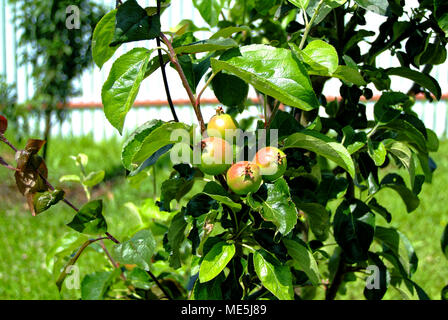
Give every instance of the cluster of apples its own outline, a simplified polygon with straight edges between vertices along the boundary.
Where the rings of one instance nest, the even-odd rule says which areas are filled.
[[[271,146],[262,148],[257,153],[252,161],[241,161],[229,164],[228,160],[233,153],[234,148],[227,140],[233,139],[238,128],[237,122],[229,115],[224,113],[220,106],[215,114],[210,120],[207,126],[207,135],[209,136],[201,141],[201,163],[199,166],[202,172],[211,175],[219,175],[226,172],[226,178],[228,186],[233,192],[239,195],[245,195],[250,192],[254,193],[259,189],[263,181],[274,181],[283,175],[287,168],[286,157],[283,151]]]

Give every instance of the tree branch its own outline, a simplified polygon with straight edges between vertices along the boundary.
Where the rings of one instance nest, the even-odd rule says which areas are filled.
[[[170,92],[165,68],[166,66],[163,60],[162,51],[159,47],[158,51],[159,62],[162,74],[163,81],[168,103],[175,122],[179,122],[171,96]],[[157,14],[160,18],[161,4],[161,0],[157,0]],[[161,42],[160,37],[156,37],[157,46],[160,47],[161,46]]]
[[[204,122],[200,108],[196,103],[196,99],[191,88],[188,83],[187,79],[178,61],[177,56],[171,43],[167,37],[161,32],[161,38],[162,40],[168,48],[170,54],[169,56],[171,61],[175,67],[181,79],[183,85],[186,90],[190,100],[191,104],[193,107],[201,129],[201,133],[204,133],[206,131],[205,122]]]

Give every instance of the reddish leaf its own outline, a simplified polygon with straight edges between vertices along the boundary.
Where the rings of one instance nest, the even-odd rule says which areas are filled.
[[[27,195],[28,202],[30,202],[28,195],[32,195],[37,192],[44,192],[48,190],[48,187],[42,177],[47,178],[48,176],[48,170],[42,157],[38,156],[37,154],[44,144],[46,142],[42,140],[29,139],[24,150],[20,150],[16,153],[17,169],[20,170],[15,173],[16,184],[19,190],[23,195]],[[33,206],[30,206],[33,215],[35,214]]]
[[[8,125],[8,123],[7,119],[3,116],[0,115],[0,134],[4,134],[7,129]]]

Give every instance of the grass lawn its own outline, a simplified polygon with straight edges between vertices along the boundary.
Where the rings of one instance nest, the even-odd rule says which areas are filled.
[[[59,237],[70,229],[64,225],[73,218],[73,210],[61,204],[36,217],[32,217],[27,208],[25,201],[12,184],[13,174],[9,171],[0,169],[0,178],[3,182],[0,186],[0,236],[2,243],[0,250],[0,299],[60,299],[52,274],[46,268],[46,253]],[[448,262],[441,253],[440,240],[443,228],[448,222],[448,193],[446,187],[448,179],[448,142],[442,142],[439,152],[433,156],[438,166],[432,185],[424,185],[420,196],[421,204],[419,208],[410,214],[406,213],[405,207],[400,198],[393,192],[382,192],[379,201],[393,213],[391,225],[403,231],[415,247],[419,260],[419,266],[413,280],[423,287],[432,299],[440,299],[440,291],[448,282]],[[59,177],[65,174],[78,173],[78,169],[70,157],[84,151],[89,157],[88,171],[105,169],[107,174],[123,171],[120,167],[120,158],[121,142],[113,140],[101,143],[94,143],[90,137],[60,140],[56,138],[50,144],[48,166],[50,170],[50,179],[56,186]],[[122,176],[111,182],[104,183],[101,188],[94,190],[93,197],[104,199],[107,219],[111,233],[119,237],[127,211],[124,204],[130,201],[137,203],[144,198],[152,197],[154,193],[151,179],[147,179],[139,188],[133,188]],[[109,262],[93,248],[87,250],[78,262],[80,268],[81,276],[96,271]],[[363,282],[359,281],[355,284],[348,284],[346,295],[339,295],[338,299],[365,299],[362,295]],[[77,188],[67,195],[77,205],[85,201],[81,188]],[[0,155],[12,163],[13,157],[5,145],[0,145]],[[158,184],[169,175],[169,171],[159,167],[157,176]],[[400,298],[398,293],[391,288],[385,298],[392,299]],[[386,222],[379,216],[376,223],[386,226]],[[78,298],[80,294],[75,292],[68,298]],[[67,190],[70,185],[65,183],[63,188]]]

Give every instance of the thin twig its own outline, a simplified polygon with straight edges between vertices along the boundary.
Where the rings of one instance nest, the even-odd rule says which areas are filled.
[[[120,267],[120,266],[114,259],[106,247],[104,243],[103,239],[100,240],[100,245],[111,263],[115,269],[116,268],[119,269]],[[128,280],[126,278],[126,277],[122,271],[120,274],[121,279],[124,281]],[[107,236],[106,238],[110,240]]]
[[[72,257],[66,265],[64,269],[59,276],[56,282],[57,287],[60,289],[64,280],[66,279],[67,273],[69,267],[74,265],[84,250],[91,244],[95,242],[103,239],[107,239],[107,237],[103,237],[95,239],[90,239],[83,243],[83,244],[80,248],[76,253],[74,257]]]
[[[191,104],[193,107],[201,129],[201,133],[204,133],[206,130],[205,122],[204,122],[200,108],[196,103],[196,99],[185,75],[181,66],[178,61],[177,56],[171,43],[167,37],[161,32],[160,36],[162,40],[168,48],[170,54],[169,56],[171,61],[175,67],[181,79],[183,85],[189,97]]]
[[[163,81],[168,103],[175,122],[179,122],[171,96],[168,83],[166,72],[165,68],[166,66],[163,60],[162,51],[159,47],[158,51],[159,62],[162,74]],[[157,0],[157,14],[160,18],[161,6],[161,0]],[[156,37],[157,46],[160,47],[161,46],[161,42],[160,37]]]
[[[312,27],[314,22],[317,17],[318,13],[320,10],[324,2],[324,0],[320,0],[320,1],[314,12],[314,13],[311,19],[308,24],[307,24],[302,38],[299,47],[299,49],[302,50],[304,46],[308,35]]]
[[[148,273],[148,274],[153,280],[157,285],[162,292],[164,293],[168,300],[173,300],[167,291],[166,291],[152,272],[148,270],[145,271]]]

